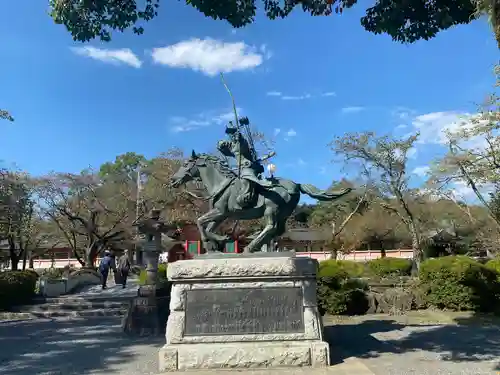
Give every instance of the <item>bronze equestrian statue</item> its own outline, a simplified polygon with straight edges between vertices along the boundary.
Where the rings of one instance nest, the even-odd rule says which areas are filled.
[[[261,162],[274,156],[274,152],[258,159],[248,130],[246,139],[240,130],[249,123],[247,118],[239,118],[239,127],[230,123],[226,129],[229,139],[219,141],[217,145],[218,150],[226,157],[236,158],[237,171],[232,170],[227,162],[215,156],[206,154],[196,154],[193,149],[191,156],[171,178],[171,187],[178,187],[192,180],[201,181],[209,193],[209,211],[197,219],[197,223],[203,245],[207,252],[222,251],[229,238],[218,234],[214,232],[224,220],[230,218],[236,220],[249,220],[261,218],[265,218],[265,227],[244,249],[244,253],[259,251],[263,245],[269,243],[272,239],[286,233],[286,220],[294,211],[300,200],[300,195],[304,194],[321,201],[333,201],[351,192],[351,188],[330,192],[322,191],[309,184],[299,184],[283,178],[261,178],[264,169]]]

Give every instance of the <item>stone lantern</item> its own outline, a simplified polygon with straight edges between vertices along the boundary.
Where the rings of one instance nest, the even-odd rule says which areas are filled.
[[[168,308],[170,299],[168,291],[158,289],[158,270],[159,256],[162,249],[162,234],[167,232],[169,229],[165,223],[160,218],[160,210],[153,209],[149,217],[137,223],[139,232],[146,237],[142,245],[146,262],[146,283],[138,288],[138,295],[131,301],[127,315],[124,319],[122,326],[124,331],[128,333],[133,333],[141,335],[155,335],[164,333],[165,327],[169,312]],[[177,242],[171,239],[170,244],[172,245]]]

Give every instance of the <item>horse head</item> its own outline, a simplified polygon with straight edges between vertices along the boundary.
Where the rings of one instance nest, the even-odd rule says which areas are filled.
[[[171,187],[176,188],[186,183],[195,179],[199,178],[199,172],[197,164],[198,156],[193,149],[190,159],[186,160],[176,173],[171,177],[170,182]]]

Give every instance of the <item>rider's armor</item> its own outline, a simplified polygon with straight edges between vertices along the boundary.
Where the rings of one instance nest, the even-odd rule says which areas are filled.
[[[259,175],[265,171],[259,160],[256,160],[256,156],[248,142],[237,127],[233,127],[231,121],[230,124],[226,129],[225,133],[229,135],[229,140],[223,140],[218,142],[217,148],[223,155],[236,158],[238,171],[242,186],[242,191],[237,199],[237,203],[244,208],[254,203],[255,195],[255,183],[265,186],[272,185],[267,181],[260,179]]]

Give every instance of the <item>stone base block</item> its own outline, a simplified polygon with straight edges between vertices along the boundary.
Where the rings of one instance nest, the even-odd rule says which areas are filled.
[[[127,312],[122,322],[122,329],[124,333],[142,336],[155,336],[165,334],[165,328],[169,313],[170,297],[162,296],[154,288],[142,287],[139,290],[138,296],[133,298],[129,305]]]
[[[324,367],[329,366],[329,348],[327,343],[319,340],[306,341],[270,342],[246,343],[223,343],[166,345],[159,350],[159,368],[161,373],[179,371],[206,369],[240,369],[282,367]]]

